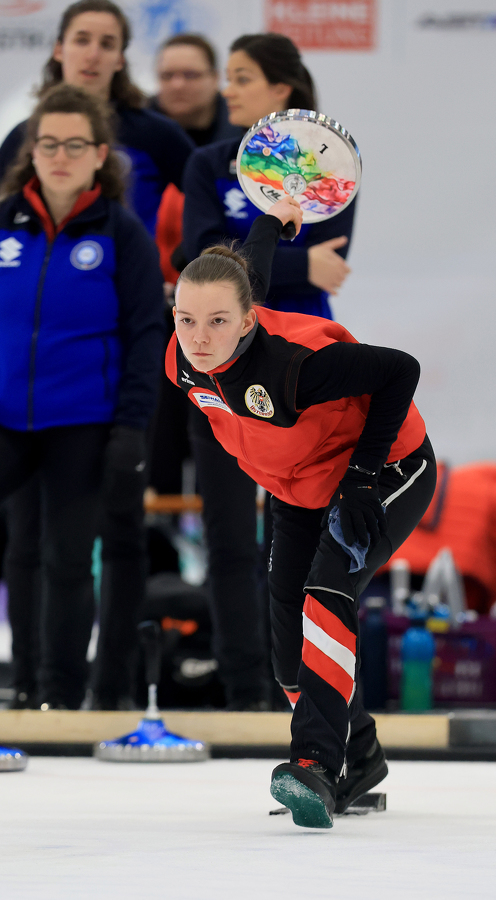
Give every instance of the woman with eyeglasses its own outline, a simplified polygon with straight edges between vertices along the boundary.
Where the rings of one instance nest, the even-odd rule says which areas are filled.
[[[128,177],[127,201],[154,237],[157,212],[163,192],[171,182],[180,187],[185,164],[194,146],[182,128],[174,122],[146,108],[147,98],[131,80],[125,53],[131,39],[131,28],[128,20],[119,6],[111,0],[79,0],[65,9],[60,20],[56,42],[42,73],[42,83],[38,91],[39,98],[51,87],[63,82],[79,87],[111,105],[114,113],[114,129],[120,157]],[[0,179],[15,156],[24,139],[26,122],[22,122],[11,131],[0,148]]]
[[[38,95],[40,99],[53,86],[62,83],[73,85],[110,104],[116,146],[126,180],[126,201],[141,219],[151,235],[155,236],[157,212],[163,192],[168,184],[180,185],[185,163],[194,145],[179,125],[145,107],[148,99],[131,80],[125,53],[131,38],[130,25],[121,8],[110,0],[79,0],[66,8],[62,14],[54,47],[44,67]],[[102,540],[102,571],[99,639],[92,680],[94,707],[108,709],[129,708],[137,637],[136,618],[144,596],[146,565],[146,541],[143,523],[143,491],[146,485],[146,472],[141,473],[141,482],[127,478],[127,471],[122,471],[121,497],[127,496],[127,504],[106,504],[99,530]],[[37,601],[39,574],[39,491],[35,480],[7,502],[7,514],[10,538],[6,556],[6,571],[11,609],[24,639],[15,640],[13,707],[37,705],[33,690],[36,649],[36,627],[30,627]],[[21,122],[6,138],[0,149],[0,180],[14,159],[25,137],[27,122]],[[132,448],[126,449],[129,438],[121,434],[122,453],[133,458]]]
[[[110,147],[112,136],[105,108],[87,92],[66,84],[48,90],[27,122],[25,143],[1,188],[0,235],[0,500],[7,498],[38,473],[42,497],[42,555],[44,595],[39,685],[42,708],[80,708],[88,678],[86,656],[94,615],[91,558],[102,487],[108,502],[123,503],[120,487],[123,475],[131,486],[142,478],[145,454],[145,430],[152,414],[163,352],[162,280],[155,245],[140,221],[121,205],[123,189],[118,159]]]

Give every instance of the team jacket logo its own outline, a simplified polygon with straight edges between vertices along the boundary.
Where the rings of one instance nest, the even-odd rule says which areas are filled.
[[[244,219],[248,217],[248,213],[245,208],[246,206],[246,199],[244,193],[238,188],[231,188],[224,196],[224,202],[227,208],[226,217],[232,217],[238,219]]]
[[[185,377],[181,377],[181,381],[190,385],[194,386],[195,382],[191,380],[191,377],[189,373],[182,369],[183,375]]]
[[[102,261],[104,253],[100,244],[94,241],[86,240],[76,245],[71,252],[70,256],[70,260],[73,266],[81,270],[90,270],[99,266]]]
[[[14,237],[10,237],[0,242],[0,267],[16,267],[20,266],[21,262],[18,258],[24,246]]]
[[[245,402],[248,409],[255,415],[265,418],[271,418],[274,414],[274,407],[270,397],[264,387],[258,384],[254,384],[248,388],[245,394]]]
[[[212,407],[226,411],[232,415],[232,411],[222,399],[222,398],[214,394],[203,392],[193,392],[193,395],[197,401],[200,408],[207,407]]]

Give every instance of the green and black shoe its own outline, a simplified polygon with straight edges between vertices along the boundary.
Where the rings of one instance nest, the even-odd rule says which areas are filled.
[[[296,762],[284,763],[276,767],[272,773],[271,794],[277,801],[289,808],[292,814],[294,823],[299,826],[314,828],[331,828],[333,824],[332,815],[335,807],[336,795],[336,776],[320,764],[314,760],[300,759]]]
[[[342,814],[354,800],[366,793],[382,781],[388,773],[388,767],[384,752],[379,742],[375,740],[372,746],[364,757],[350,765],[346,777],[341,777],[338,782],[335,809],[336,814]]]

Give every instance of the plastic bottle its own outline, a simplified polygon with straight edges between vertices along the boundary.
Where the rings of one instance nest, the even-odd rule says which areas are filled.
[[[463,621],[463,616],[466,611],[466,602],[463,581],[454,561],[453,555],[449,547],[441,549],[430,564],[423,582],[422,591],[429,605],[433,608],[444,600],[449,608],[451,625],[456,628],[459,623]]]
[[[410,590],[411,574],[409,562],[405,559],[397,559],[392,562],[390,566],[390,586],[392,606],[392,610],[394,614],[400,616],[405,615],[405,605],[410,595]]]
[[[425,628],[425,617],[424,613],[416,612],[412,617],[412,624],[404,634],[401,645],[402,670],[400,700],[401,709],[408,710],[422,711],[432,708],[432,699],[433,689],[432,678],[433,662],[435,654],[435,645],[434,636]]]
[[[360,650],[361,666],[360,670],[364,705],[367,710],[377,710],[386,708],[388,693],[388,675],[387,662],[388,640],[387,628],[383,615],[386,600],[382,597],[370,597],[365,600],[365,615],[360,624]]]

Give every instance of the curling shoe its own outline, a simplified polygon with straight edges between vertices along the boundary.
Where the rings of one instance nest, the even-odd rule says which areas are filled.
[[[388,773],[387,763],[383,749],[376,738],[372,746],[364,757],[350,765],[346,776],[339,779],[337,786],[337,793],[335,810],[336,814],[342,814],[352,802],[378,784],[385,778]]]
[[[290,809],[295,824],[302,827],[319,828],[331,828],[333,824],[332,815],[335,807],[336,797],[336,776],[323,766],[314,760],[300,759],[296,762],[283,763],[273,770],[270,793],[279,802]]]

